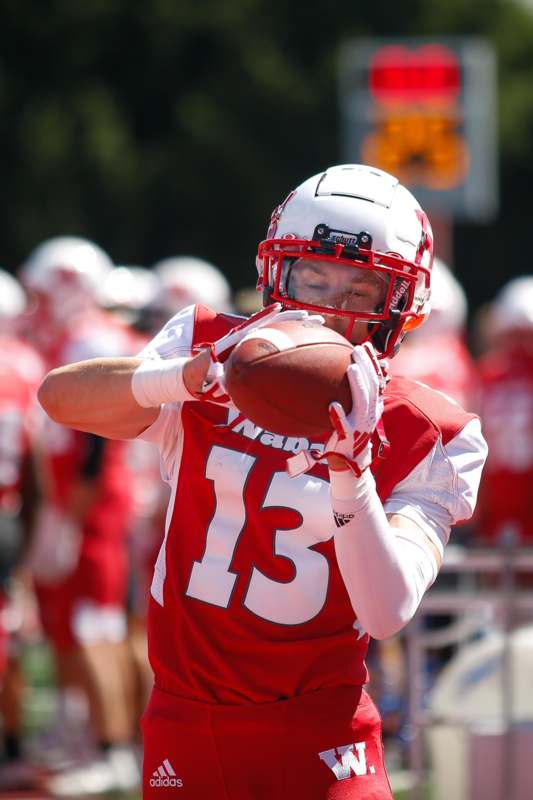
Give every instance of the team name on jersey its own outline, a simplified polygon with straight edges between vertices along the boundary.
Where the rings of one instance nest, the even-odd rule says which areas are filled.
[[[230,408],[228,420],[228,424],[231,428],[233,432],[242,435],[251,440],[257,440],[263,445],[288,452],[297,453],[303,450],[313,449],[322,452],[324,449],[324,443],[319,443],[313,442],[305,437],[298,437],[284,436],[272,433],[256,425],[248,419],[239,420],[233,424],[238,418],[239,414],[236,410]]]

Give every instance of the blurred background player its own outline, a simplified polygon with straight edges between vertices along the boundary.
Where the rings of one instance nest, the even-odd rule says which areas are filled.
[[[461,405],[464,409],[472,409],[476,386],[476,368],[467,346],[466,337],[466,327],[468,308],[466,295],[461,285],[448,266],[440,258],[434,258],[431,297],[431,312],[424,325],[409,333],[403,342],[400,350],[390,364],[391,373],[420,381],[433,388],[443,392]]]
[[[491,326],[494,334],[491,347],[479,361],[481,391],[479,411],[489,447],[489,456],[480,489],[480,498],[476,532],[478,542],[486,544],[499,544],[505,532],[511,533],[516,544],[526,546],[533,545],[533,505],[531,500],[533,485],[533,276],[523,276],[512,280],[503,287],[493,301],[490,313]]]
[[[160,282],[156,273],[152,270],[136,265],[120,265],[111,270],[106,277],[99,293],[99,300],[103,308],[111,312],[134,331],[144,331],[145,325],[144,319],[149,310],[153,308],[154,301],[159,292]]]
[[[127,645],[126,604],[128,567],[127,558],[127,537],[131,508],[131,486],[126,461],[126,444],[67,429],[44,418],[39,434],[40,464],[43,492],[30,559],[43,629],[53,652],[62,708],[66,710],[76,688],[87,701],[94,749],[85,754],[82,768],[75,763],[83,756],[67,751],[75,738],[68,726],[69,713],[63,714],[59,729],[72,765],[54,778],[51,785],[55,794],[71,796],[134,786],[138,781],[137,762],[129,746],[132,738],[133,679]],[[21,268],[21,277],[32,298],[32,313],[28,318],[28,332],[45,357],[49,367],[102,354],[110,356],[134,352],[138,347],[125,323],[99,307],[101,290],[114,267],[106,253],[91,241],[74,237],[60,237],[44,242],[31,253]]]
[[[167,257],[156,263],[151,270],[136,266],[119,266],[110,271],[99,295],[101,304],[131,327],[136,340],[135,352],[140,351],[167,320],[184,307],[200,303],[229,310],[232,304],[232,288],[222,272],[211,263],[194,256]],[[131,480],[133,505],[128,539],[129,561],[128,606],[128,638],[135,671],[135,717],[138,723],[153,686],[153,674],[148,660],[146,634],[149,591],[156,559],[161,544],[169,496],[168,487],[161,480],[158,451],[141,439],[127,442],[127,462]]]
[[[153,271],[159,282],[158,291],[151,305],[152,318],[151,327],[154,332],[159,330],[176,312],[189,305],[200,304],[219,309],[222,313],[231,311],[233,306],[231,286],[221,270],[213,264],[194,256],[178,256],[165,258],[153,265]]]
[[[148,660],[146,630],[149,591],[155,562],[162,538],[169,493],[167,486],[161,479],[158,451],[147,443],[138,439],[126,443],[127,451],[127,463],[132,489],[132,510],[128,534],[129,571],[127,609],[128,615],[128,639],[134,674],[134,700],[133,715],[136,730],[140,732],[140,719],[153,685],[153,674]],[[110,272],[104,284],[100,299],[103,306],[129,325],[135,340],[135,353],[145,346],[156,331],[152,329],[154,318],[154,302],[163,305],[160,279],[157,272],[137,266],[118,266]],[[167,313],[173,315],[170,299],[166,297]],[[199,260],[190,259],[193,265],[205,263]]]
[[[26,298],[23,289],[13,277],[0,269],[0,709],[2,736],[2,749],[0,765],[0,791],[28,787],[35,783],[35,773],[25,761],[21,740],[24,683],[20,661],[20,642],[19,633],[22,611],[19,602],[25,603],[26,595],[24,580],[17,580],[17,574],[29,547],[38,493],[36,470],[31,443],[36,389],[44,374],[44,364],[35,351],[21,339],[18,333],[22,316],[26,308]]]
[[[436,256],[433,263],[430,305],[431,312],[423,325],[407,334],[399,351],[390,362],[390,374],[417,380],[444,393],[466,409],[474,408],[477,382],[475,365],[467,346],[466,333],[468,306],[465,291],[446,263]],[[407,665],[402,638],[396,637],[387,641],[371,643],[372,674],[375,679],[371,690],[382,713],[385,738],[392,738],[386,750],[391,758],[401,759],[406,753],[406,743],[403,734],[407,711],[406,697],[407,683]],[[431,674],[426,676],[429,683],[433,680],[432,674],[451,656],[450,650],[442,650],[428,654],[427,662]],[[428,627],[441,627],[450,623],[450,616],[426,616],[425,622]],[[459,526],[454,529],[454,544],[465,538],[468,529]],[[451,579],[444,574],[440,579],[441,586]]]

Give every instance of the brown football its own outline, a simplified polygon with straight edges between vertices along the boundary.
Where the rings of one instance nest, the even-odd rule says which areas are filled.
[[[352,401],[346,371],[351,361],[352,346],[343,336],[315,322],[301,321],[285,321],[271,324],[252,332],[234,348],[225,365],[225,380],[228,393],[238,410],[257,425],[273,433],[290,436],[320,437],[332,432],[328,412],[329,403],[339,401],[347,413],[351,410]]]

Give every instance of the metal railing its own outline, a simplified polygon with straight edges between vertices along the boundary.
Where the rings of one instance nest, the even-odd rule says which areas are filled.
[[[467,641],[479,628],[479,621],[468,617],[467,612],[486,612],[487,618],[498,616],[500,629],[503,635],[503,663],[501,684],[504,730],[510,729],[513,694],[513,672],[509,667],[511,662],[510,635],[517,612],[530,614],[533,624],[533,591],[516,588],[517,576],[521,573],[533,573],[533,548],[521,548],[514,545],[513,536],[507,536],[496,549],[473,549],[450,547],[446,553],[441,573],[455,573],[459,578],[459,585],[452,590],[435,587],[426,594],[415,617],[406,629],[410,735],[409,742],[409,769],[413,779],[411,800],[422,800],[427,779],[424,736],[424,731],[438,721],[424,705],[426,693],[426,661],[428,648],[439,648]],[[514,795],[511,752],[513,737],[505,735],[506,756],[503,763],[507,765],[502,781],[505,786],[504,800],[513,800]],[[455,615],[456,619],[448,627],[435,630],[424,630],[424,616],[429,615]],[[499,586],[491,591],[473,586],[476,575],[500,575]]]

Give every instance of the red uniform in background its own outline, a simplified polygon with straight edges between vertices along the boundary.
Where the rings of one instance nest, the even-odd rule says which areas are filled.
[[[489,449],[489,455],[480,488],[480,500],[476,516],[478,540],[494,544],[502,534],[506,534],[506,539],[524,545],[533,544],[533,505],[532,501],[533,479],[533,275],[515,277],[501,288],[491,305],[488,318],[491,347],[479,362],[481,385],[479,411]]]
[[[18,511],[20,507],[20,494],[22,479],[22,468],[30,447],[30,436],[35,400],[35,391],[44,374],[44,364],[32,348],[19,340],[11,337],[0,337],[0,510],[5,511]]]
[[[466,345],[466,326],[467,304],[466,296],[462,287],[447,265],[441,260],[435,257],[432,278],[431,312],[428,319],[423,326],[408,334],[401,347],[399,352],[390,363],[391,374],[403,376],[423,383],[447,395],[466,409],[473,410],[477,388],[476,366]]]
[[[421,339],[415,338],[416,333],[410,335],[415,340],[411,342],[409,337],[403,344],[398,354],[391,362],[391,373],[422,382],[432,388],[442,392],[467,409],[472,409],[477,389],[477,376],[474,362],[461,336],[453,334],[445,334],[432,337],[430,343],[424,338],[424,327],[419,332]]]
[[[510,528],[517,534],[519,543],[530,546],[533,541],[533,351],[520,347],[488,353],[479,364],[481,387],[480,413],[486,438],[489,445],[489,455],[480,488],[477,522],[478,539],[493,544],[505,530]]]
[[[105,638],[118,642],[125,637],[125,609],[127,590],[127,536],[132,507],[131,488],[126,460],[127,443],[104,440],[98,437],[69,429],[43,418],[40,434],[41,463],[45,489],[45,504],[41,516],[41,526],[32,562],[43,627],[51,642],[57,650],[69,649],[80,638],[99,638],[102,619],[106,622]],[[100,355],[128,354],[136,347],[127,329],[108,314],[94,310],[82,315],[71,329],[63,330],[52,348],[57,365]],[[95,494],[79,529],[68,521],[72,513],[73,493],[80,481],[94,482]],[[62,530],[65,536],[63,549],[56,546]],[[104,611],[96,623],[93,610]]]
[[[34,350],[17,338],[10,336],[0,336],[0,519],[2,532],[0,574],[0,673],[4,672],[7,662],[8,632],[6,626],[5,611],[7,602],[6,583],[12,568],[23,550],[29,531],[23,529],[24,504],[36,499],[26,497],[28,481],[33,482],[33,475],[29,476],[30,470],[32,421],[34,417],[35,391],[44,374],[44,364]]]
[[[53,651],[58,689],[57,721],[52,724],[51,738],[72,767],[51,777],[48,785],[53,796],[85,796],[90,793],[133,789],[139,781],[138,763],[132,748],[131,674],[127,635],[127,540],[132,488],[126,463],[127,444],[73,431],[49,421],[43,423],[39,439],[43,495],[36,526],[30,562],[43,626]],[[27,335],[41,348],[50,368],[98,356],[130,355],[137,349],[127,326],[99,308],[106,282],[115,269],[108,255],[95,243],[75,237],[55,237],[36,246],[21,268],[21,278],[33,298],[34,313],[27,318]],[[75,746],[76,732],[86,753],[81,767],[82,752]],[[77,694],[79,714],[72,714],[72,700]]]

